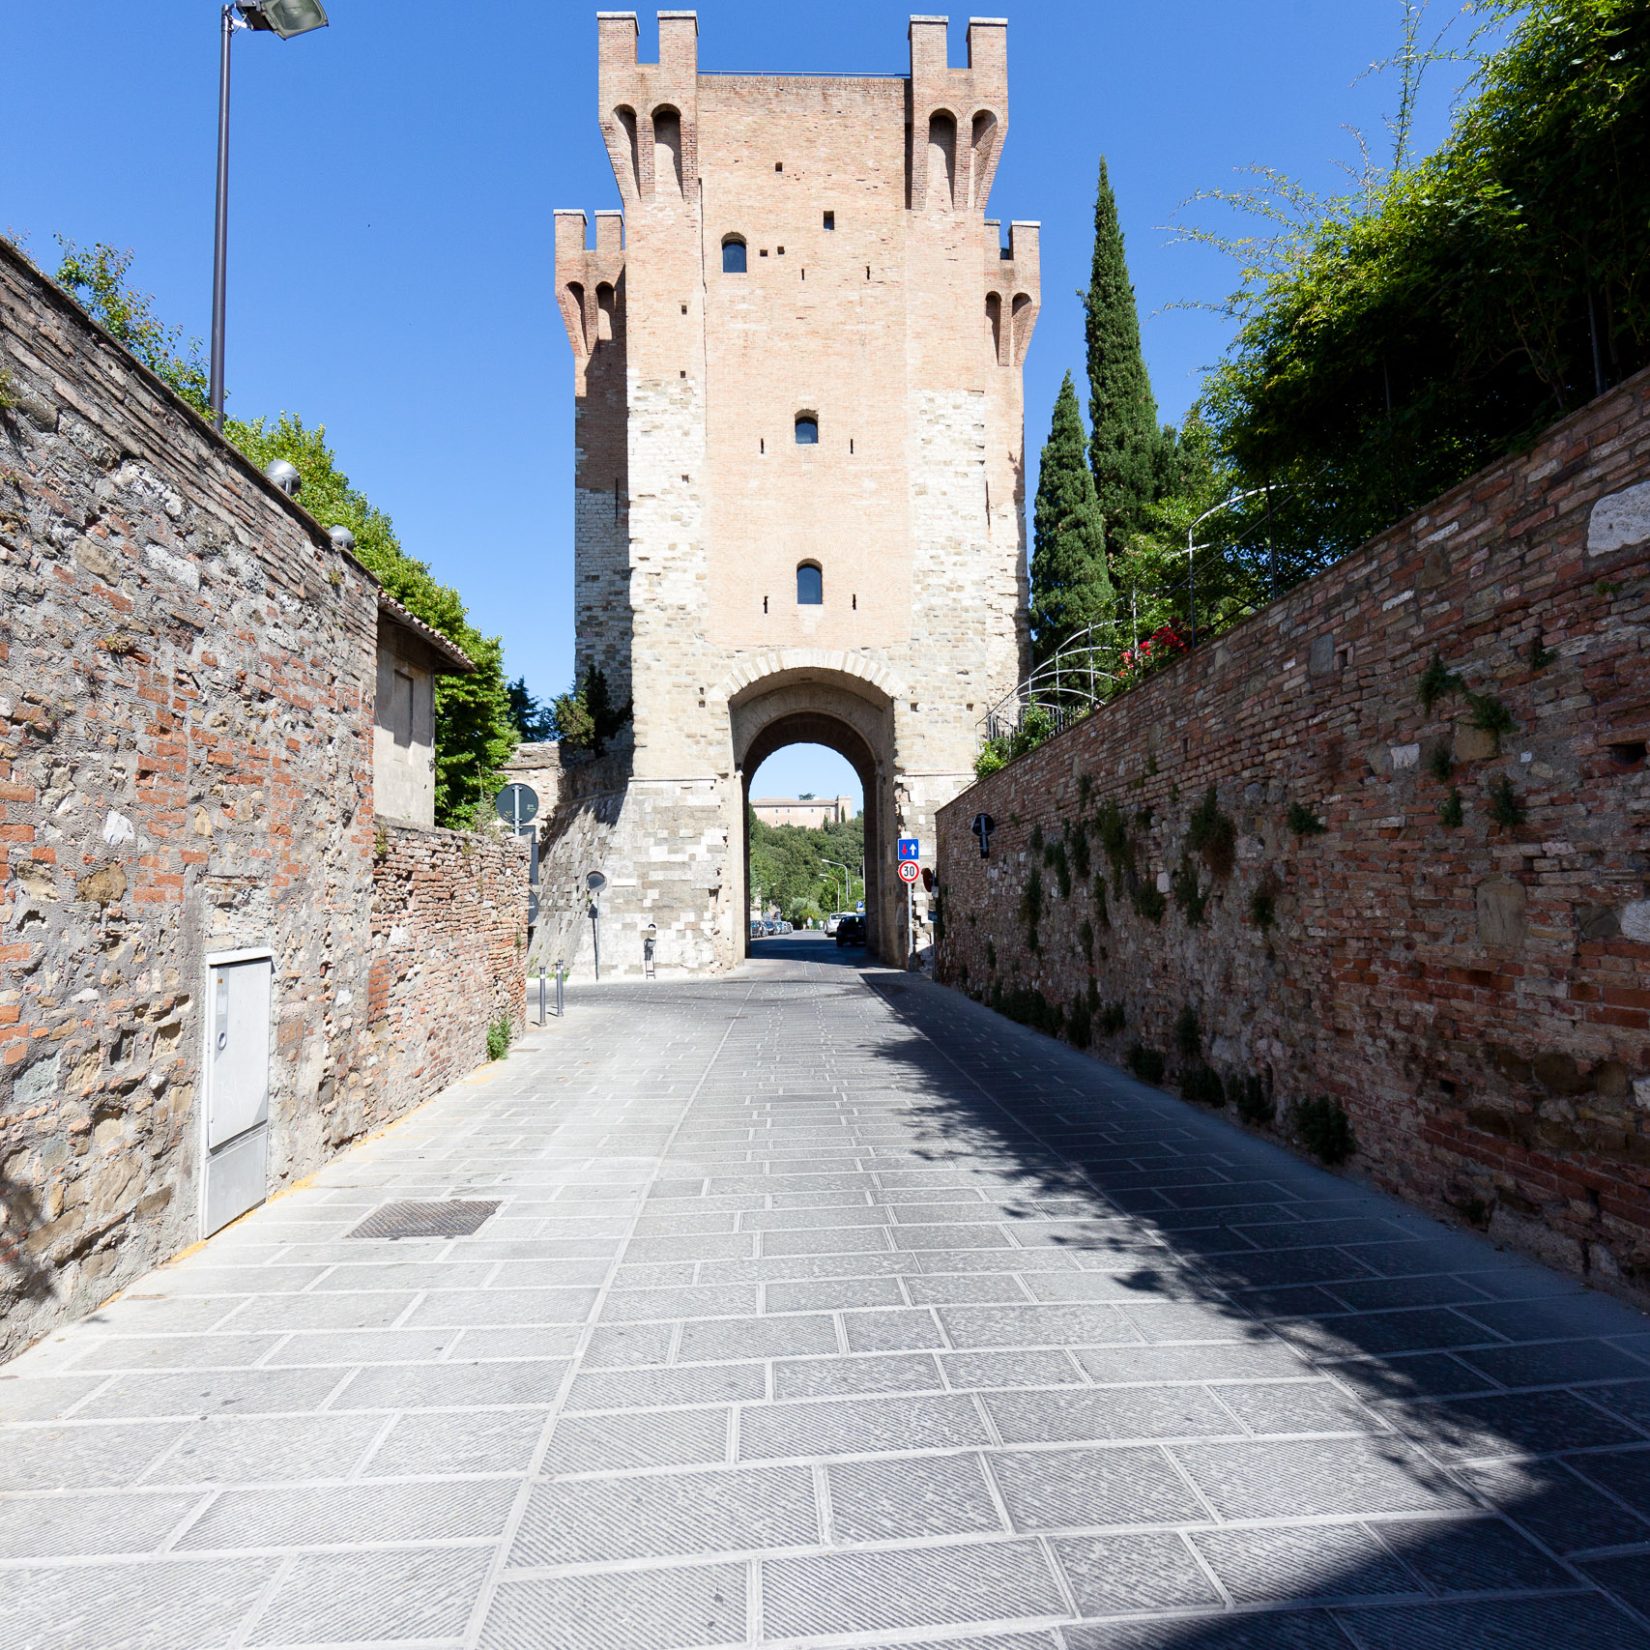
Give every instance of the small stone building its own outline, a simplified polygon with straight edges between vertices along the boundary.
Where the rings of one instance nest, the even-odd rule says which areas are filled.
[[[475,665],[458,647],[382,590],[378,592],[376,691],[373,749],[374,812],[380,817],[429,828],[434,825],[434,688],[437,675],[474,673]]]

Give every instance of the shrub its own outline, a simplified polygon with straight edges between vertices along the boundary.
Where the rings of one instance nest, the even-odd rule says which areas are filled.
[[[1080,925],[1079,934],[1079,943],[1086,960],[1092,964],[1094,953],[1095,931],[1092,920],[1085,918]]]
[[[1201,1029],[1196,1011],[1189,1004],[1182,1007],[1176,1019],[1174,1030],[1175,1045],[1177,1050],[1184,1058],[1193,1059],[1201,1053]]]
[[[1427,768],[1432,777],[1441,783],[1449,782],[1453,771],[1453,758],[1448,744],[1442,741],[1433,745],[1428,752],[1426,760]]]
[[[1086,882],[1092,873],[1088,824],[1079,819],[1070,831],[1070,852],[1072,873],[1077,881]]]
[[[1532,671],[1542,670],[1553,661],[1556,655],[1545,646],[1543,634],[1538,630],[1532,638],[1527,657],[1529,666]]]
[[[1044,851],[1045,862],[1054,870],[1061,899],[1069,899],[1072,885],[1072,871],[1064,839],[1049,844]]]
[[[1027,879],[1021,902],[1021,915],[1026,925],[1028,950],[1035,953],[1041,948],[1038,930],[1043,908],[1044,894],[1040,866],[1033,862]]]
[[[1223,878],[1230,875],[1235,863],[1236,829],[1233,820],[1219,809],[1216,786],[1211,785],[1189,820],[1186,844],[1189,851],[1200,855],[1213,876]]]
[[[1189,927],[1201,926],[1205,913],[1209,896],[1201,890],[1197,869],[1189,857],[1183,857],[1171,879],[1171,893],[1184,915]]]
[[[1248,1123],[1260,1125],[1270,1124],[1274,1118],[1275,1106],[1262,1081],[1258,1076],[1252,1074],[1245,1076],[1240,1086],[1234,1086],[1234,1099],[1239,1116]]]
[[[1458,788],[1452,786],[1449,792],[1440,805],[1439,816],[1443,825],[1448,828],[1459,828],[1464,820],[1464,809],[1462,797]]]
[[[1498,741],[1505,734],[1515,730],[1516,723],[1507,707],[1494,695],[1469,693],[1467,697],[1470,724],[1475,728],[1491,734]]]
[[[1154,923],[1160,923],[1166,909],[1166,899],[1153,882],[1137,878],[1131,896],[1133,907],[1139,916]]]
[[[1263,931],[1269,930],[1276,922],[1275,895],[1264,883],[1253,891],[1249,904],[1249,914],[1251,922]]]
[[[1137,1043],[1131,1045],[1126,1054],[1125,1061],[1128,1069],[1143,1081],[1155,1084],[1161,1082],[1165,1069],[1164,1056],[1159,1052]]]
[[[1033,826],[1029,839],[1029,848],[1032,854],[1041,854],[1045,847],[1045,836],[1040,822]]]
[[[1321,1096],[1296,1103],[1292,1115],[1295,1131],[1304,1146],[1324,1163],[1333,1166],[1345,1161],[1357,1149],[1350,1122],[1343,1108],[1331,1098]]]
[[[1439,700],[1461,689],[1462,684],[1460,676],[1444,667],[1440,654],[1435,651],[1418,682],[1418,696],[1425,710],[1430,713]]]
[[[1080,994],[1073,999],[1066,1021],[1068,1039],[1077,1049],[1088,1049],[1092,1040],[1092,1012],[1086,996]]]
[[[1120,1001],[1115,1001],[1106,1004],[1097,1017],[1097,1027],[1102,1035],[1114,1036],[1123,1029],[1126,1021],[1125,1005]]]
[[[1493,822],[1506,829],[1513,829],[1523,822],[1525,817],[1525,807],[1515,792],[1510,779],[1505,775],[1500,775],[1490,786],[1488,810]]]
[[[1003,769],[1007,764],[1007,758],[1001,746],[994,740],[986,744],[977,755],[974,764],[974,772],[977,779],[982,779]]]
[[[486,1036],[486,1045],[488,1060],[493,1061],[505,1058],[513,1038],[513,1028],[508,1016],[502,1016],[489,1025]]]
[[[1288,828],[1298,836],[1304,837],[1324,833],[1327,827],[1315,811],[1298,802],[1290,805],[1287,816]]]
[[[1183,1097],[1190,1101],[1218,1108],[1225,1105],[1225,1090],[1221,1079],[1215,1071],[1206,1065],[1199,1064],[1191,1067],[1182,1074],[1181,1089]]]

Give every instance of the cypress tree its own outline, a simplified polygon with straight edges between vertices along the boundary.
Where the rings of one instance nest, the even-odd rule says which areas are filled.
[[[1050,436],[1042,451],[1034,512],[1034,545],[1031,567],[1033,656],[1040,664],[1077,630],[1115,615],[1115,594],[1107,564],[1104,523],[1086,457],[1083,425],[1072,377],[1066,373],[1055,403]]]
[[[1090,285],[1084,297],[1090,424],[1089,460],[1100,510],[1105,520],[1107,554],[1115,561],[1132,536],[1146,527],[1146,510],[1162,495],[1171,465],[1143,357],[1134,291],[1129,278],[1123,236],[1104,157],[1100,160]]]

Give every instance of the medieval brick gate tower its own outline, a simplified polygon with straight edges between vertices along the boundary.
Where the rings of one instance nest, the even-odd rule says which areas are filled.
[[[910,76],[700,74],[695,13],[660,13],[658,63],[639,63],[635,13],[599,13],[599,117],[624,209],[597,213],[594,249],[581,211],[555,214],[556,293],[576,362],[576,667],[601,666],[617,700],[633,699],[633,745],[581,770],[564,764],[558,801],[548,821],[535,963],[562,955],[587,975],[591,948],[583,878],[600,869],[602,972],[639,972],[651,923],[659,972],[712,971],[736,964],[747,944],[745,809],[750,778],[768,754],[802,740],[840,751],[864,782],[870,940],[884,958],[904,958],[906,896],[893,868],[895,836],[914,833],[930,857],[935,810],[971,780],[981,715],[1019,679],[1025,644],[1022,363],[1039,307],[1038,226],[984,217],[1008,121],[1005,23],[987,18],[968,23],[966,68],[948,66],[946,18],[910,20]]]

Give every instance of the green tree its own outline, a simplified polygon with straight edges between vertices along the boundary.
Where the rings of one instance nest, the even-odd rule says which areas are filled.
[[[435,691],[435,808],[437,824],[459,829],[474,824],[502,782],[502,770],[517,742],[499,639],[486,637],[471,625],[462,599],[455,590],[438,582],[424,563],[404,553],[390,518],[353,487],[327,444],[325,426],[308,427],[298,416],[284,413],[275,422],[226,419],[224,435],[262,470],[276,457],[292,463],[302,478],[300,501],[314,518],[326,525],[342,524],[355,535],[357,556],[396,600],[463,650],[477,667],[472,675],[438,676]]]
[[[523,676],[519,676],[508,683],[507,690],[511,719],[521,742],[542,742],[552,737],[554,723],[551,709],[530,692]]]
[[[154,313],[152,296],[132,289],[126,276],[134,254],[100,242],[85,248],[60,234],[56,238],[62,254],[55,279],[105,331],[200,412],[207,411],[209,382],[199,340],[182,341],[181,329],[165,325]]]
[[[1084,297],[1090,431],[1089,457],[1109,555],[1115,559],[1125,550],[1130,539],[1147,525],[1147,511],[1171,483],[1172,441],[1158,426],[1156,407],[1142,351],[1137,306],[1127,266],[1123,233],[1104,157],[1099,165],[1090,284]]]
[[[1320,202],[1296,192],[1286,230],[1233,245],[1243,258],[1242,284],[1225,307],[1241,326],[1235,346],[1211,380],[1208,399],[1217,440],[1242,487],[1270,484],[1278,502],[1270,535],[1278,588],[1305,576],[1506,452],[1650,359],[1650,6],[1643,0],[1495,0],[1487,9],[1507,42],[1480,66],[1474,98],[1459,111],[1449,139],[1429,158],[1411,160],[1405,126],[1426,52],[1413,45],[1415,4],[1410,4],[1393,164],[1350,195]]]
[[[601,756],[615,737],[632,719],[631,701],[615,704],[605,672],[593,662],[573,687],[552,702],[549,714],[552,735],[569,748]]]
[[[1069,371],[1064,377],[1055,402],[1049,439],[1042,449],[1034,511],[1034,545],[1031,563],[1031,622],[1033,657],[1041,664],[1076,632],[1115,617],[1116,595],[1108,569],[1105,529],[1085,451],[1086,444],[1076,392]]]

